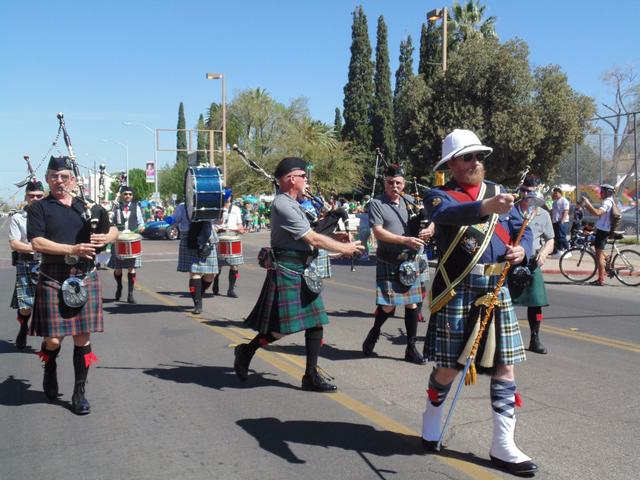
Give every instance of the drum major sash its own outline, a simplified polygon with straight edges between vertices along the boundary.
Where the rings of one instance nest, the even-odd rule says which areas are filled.
[[[430,307],[431,313],[437,312],[456,295],[455,288],[471,271],[489,245],[499,218],[498,214],[492,214],[487,222],[481,224],[460,226],[455,237],[443,255],[438,265],[432,285]],[[501,188],[497,185],[489,185],[483,182],[477,198],[481,200],[497,195]],[[464,198],[460,195],[449,195],[461,203],[472,200]],[[446,192],[450,194],[454,192]]]

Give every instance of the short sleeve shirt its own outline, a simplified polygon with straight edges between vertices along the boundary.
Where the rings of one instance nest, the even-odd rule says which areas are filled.
[[[604,199],[601,208],[604,212],[598,219],[595,224],[595,228],[602,231],[609,232],[611,228],[610,218],[611,216],[610,212],[613,207],[613,197],[608,197]]]
[[[372,228],[376,226],[381,226],[386,230],[394,234],[406,236],[408,226],[409,214],[404,200],[400,199],[398,205],[389,200],[387,196],[383,194],[378,196],[371,200],[368,206],[369,218],[369,222]],[[405,247],[402,245],[390,243],[378,240],[378,250],[385,253],[392,254],[400,253]]]
[[[72,245],[80,243],[88,243],[90,239],[91,229],[90,223],[81,218],[85,210],[83,203],[78,199],[73,199],[70,208],[64,205],[59,201],[50,195],[31,205],[27,221],[27,234],[29,241],[37,237],[42,237],[57,243]],[[107,233],[110,228],[109,214],[103,208],[94,206],[95,214],[98,218],[97,233]]]
[[[282,193],[278,193],[275,197],[271,207],[271,244],[272,248],[288,249],[310,252],[313,248],[302,239],[312,228],[303,210],[297,201],[287,194]]]
[[[532,232],[533,238],[533,253],[538,252],[546,242],[554,238],[554,232],[553,227],[549,213],[544,208],[538,208],[535,210],[535,214],[529,221],[528,225]]]
[[[570,206],[569,201],[564,197],[562,197],[552,203],[552,211],[551,215],[553,223],[557,223],[561,221],[564,215],[564,211],[569,210]]]
[[[28,243],[27,234],[27,215],[26,211],[22,211],[14,214],[11,218],[10,224],[9,241],[18,240],[24,243]]]

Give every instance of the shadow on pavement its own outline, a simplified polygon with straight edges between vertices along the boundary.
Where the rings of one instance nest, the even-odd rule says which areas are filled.
[[[350,350],[340,349],[330,344],[325,343],[320,350],[320,360],[322,358],[334,361],[353,360],[359,360],[369,358],[364,356],[362,350]],[[304,358],[306,354],[305,346],[301,345],[278,345],[275,343],[271,343],[265,350],[273,352],[279,352],[298,356]],[[397,358],[381,355],[380,356],[375,351],[370,358],[398,360]]]
[[[226,318],[221,320],[207,320],[201,323],[206,325],[219,327],[226,328],[234,327],[239,328],[244,328],[244,323],[243,321],[227,319]],[[252,336],[255,335],[255,332],[252,332]]]
[[[5,340],[0,340],[0,354],[9,353],[27,353],[31,354],[37,352],[29,344],[23,349],[17,349],[14,342],[10,342]],[[28,337],[28,339],[30,338],[32,337]]]
[[[160,291],[156,292],[157,294],[162,295],[172,296],[176,296],[184,298],[188,298],[191,299],[191,296],[189,292],[185,290],[186,291]]]
[[[276,387],[288,388],[298,390],[297,386],[281,382],[278,380],[267,378],[268,373],[260,373],[250,370],[250,375],[247,381],[243,382],[238,379],[232,367],[198,365],[184,362],[175,362],[182,365],[161,365],[157,368],[147,369],[143,370],[143,373],[160,379],[186,384],[196,384],[204,387],[222,390],[226,388],[235,389],[239,388]]]
[[[123,302],[119,303],[113,303],[112,305],[103,307],[103,311],[115,314],[138,314],[153,313],[173,311],[178,312],[182,312],[193,309],[193,307],[185,306],[170,306],[162,304],[130,304]]]
[[[282,421],[276,418],[269,417],[262,418],[238,420],[237,424],[256,439],[262,449],[285,460],[290,463],[303,464],[307,461],[300,458],[291,450],[289,444],[294,443],[324,447],[333,447],[355,452],[361,455],[366,453],[378,456],[387,457],[394,455],[426,455],[421,447],[419,437],[378,430],[371,426],[367,425],[343,422],[319,421]],[[376,470],[370,462],[366,462],[370,468]],[[389,473],[398,473],[391,471],[385,471]]]
[[[50,402],[42,391],[30,390],[31,384],[28,380],[18,379],[11,375],[0,384],[0,405],[11,406],[17,406],[33,404],[41,404],[56,403],[54,402]]]
[[[326,311],[327,315],[331,317],[352,317],[369,318],[373,318],[372,312],[366,312],[359,310],[336,310],[332,311]]]

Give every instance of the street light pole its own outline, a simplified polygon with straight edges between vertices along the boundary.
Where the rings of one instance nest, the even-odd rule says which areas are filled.
[[[443,50],[442,61],[443,73],[446,73],[447,67],[447,22],[448,11],[446,7],[441,8],[435,9],[427,13],[427,18],[429,22],[434,22],[439,19],[443,19]]]
[[[212,80],[217,79],[221,79],[221,93],[222,115],[222,152],[223,174],[223,181],[226,186],[227,169],[226,160],[227,147],[226,149],[226,91],[225,78],[223,73],[206,73],[206,79]],[[214,153],[212,151],[212,156]]]
[[[140,126],[144,128],[150,132],[153,136],[154,144],[153,153],[154,151],[154,163],[155,177],[154,175],[155,184],[154,197],[158,199],[158,174],[159,172],[157,162],[156,134],[156,130],[155,130],[148,126],[142,123],[137,122],[132,122],[128,121],[122,123],[127,126],[136,125]]]
[[[128,145],[125,143],[120,142],[108,139],[104,139],[101,141],[108,143],[113,143],[118,145],[124,148],[125,149],[126,171],[126,175],[127,183],[129,183],[129,156]]]

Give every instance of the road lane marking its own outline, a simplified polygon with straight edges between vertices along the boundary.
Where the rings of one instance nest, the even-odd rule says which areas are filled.
[[[332,400],[382,429],[395,433],[420,438],[420,433],[400,423],[371,407],[341,392],[319,394]],[[300,381],[304,372],[304,363],[300,357],[282,352],[260,349],[255,353],[259,358],[279,370]],[[435,455],[428,456],[476,480],[497,480],[501,479],[490,471],[478,465],[458,459]],[[194,319],[221,336],[236,344],[252,338],[249,330],[233,327],[226,328],[206,323],[211,320],[203,315],[193,315],[189,312],[184,312],[186,316]],[[135,287],[168,306],[179,308],[179,304],[138,283]]]
[[[589,343],[593,343],[631,352],[640,353],[640,345],[632,342],[627,342],[618,340],[589,334],[577,331],[567,328],[563,328],[551,326],[545,323],[542,327],[542,330],[546,333],[551,333],[557,335],[562,336],[576,340],[580,340]],[[521,327],[528,326],[528,321],[520,320],[519,322]]]

